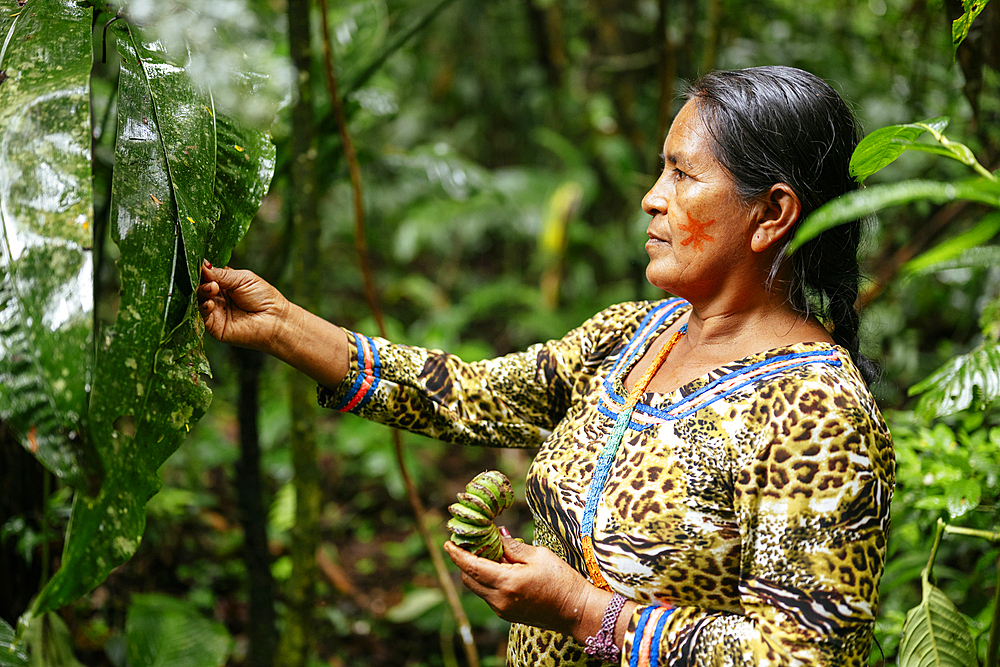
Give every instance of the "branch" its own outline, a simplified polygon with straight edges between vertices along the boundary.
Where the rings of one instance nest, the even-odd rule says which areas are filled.
[[[331,131],[331,124],[339,124],[337,115],[344,116],[342,105],[343,100],[360,88],[382,67],[389,58],[403,47],[405,43],[427,26],[450,4],[456,0],[439,0],[436,4],[422,17],[406,30],[398,34],[368,66],[346,86],[342,96],[338,96],[334,106],[341,108],[339,112],[334,108],[331,113],[320,119],[319,124],[321,132]],[[324,35],[324,44],[328,43],[328,30]],[[325,6],[325,0],[321,0],[321,6]],[[327,21],[324,11],[324,22]]]

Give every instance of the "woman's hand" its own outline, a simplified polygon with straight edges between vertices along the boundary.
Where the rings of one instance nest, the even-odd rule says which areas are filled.
[[[278,290],[252,272],[227,268],[213,268],[206,261],[201,268],[202,281],[197,290],[200,312],[207,331],[222,342],[266,352],[294,367],[324,386],[334,387],[342,381],[349,369],[349,356],[347,340],[344,330],[288,301]]]
[[[205,262],[201,268],[202,281],[197,291],[200,312],[208,333],[222,342],[268,352],[274,347],[276,335],[291,309],[291,304],[277,289],[250,271],[225,268],[214,268]]]
[[[581,639],[597,631],[610,594],[593,586],[568,564],[548,549],[524,544],[508,536],[502,536],[506,562],[497,563],[474,555],[449,542],[445,542],[445,549],[455,564],[461,569],[463,581],[467,587],[482,598],[502,619],[551,630]]]

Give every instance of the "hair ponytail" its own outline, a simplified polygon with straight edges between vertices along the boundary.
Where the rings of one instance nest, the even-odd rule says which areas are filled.
[[[849,160],[861,136],[856,118],[838,94],[818,77],[799,69],[775,66],[712,72],[701,77],[688,89],[687,98],[695,100],[706,127],[711,134],[714,157],[732,174],[738,192],[747,202],[762,196],[776,183],[788,184],[799,198],[802,206],[800,221],[827,201],[859,187],[848,172]],[[792,278],[788,296],[794,308],[805,315],[816,314],[830,330],[834,341],[848,351],[867,383],[874,381],[879,373],[875,364],[861,354],[859,347],[859,317],[855,308],[860,279],[858,257],[862,220],[857,220],[827,230],[796,250],[791,257]],[[777,256],[769,278],[772,282],[786,258],[784,253],[794,234],[794,226]]]

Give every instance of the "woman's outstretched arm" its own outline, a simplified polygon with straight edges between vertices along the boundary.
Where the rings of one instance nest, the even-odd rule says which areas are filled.
[[[274,287],[252,272],[227,268],[215,268],[204,262],[201,272],[202,280],[197,291],[200,312],[207,332],[222,342],[265,352],[289,364],[322,385],[335,388],[345,376],[349,368],[347,338],[343,329],[307,311],[288,300]]]

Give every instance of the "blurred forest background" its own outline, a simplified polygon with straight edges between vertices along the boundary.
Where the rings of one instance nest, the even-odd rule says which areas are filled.
[[[867,130],[938,116],[951,116],[948,135],[969,145],[989,171],[1000,166],[1000,1],[988,5],[953,58],[951,24],[963,8],[956,0],[369,0],[315,4],[297,0],[148,0],[127,5],[125,15],[172,45],[191,44],[191,70],[217,88],[216,104],[227,107],[225,65],[236,61],[265,74],[252,105],[228,100],[229,111],[270,130],[279,152],[270,192],[230,264],[255,270],[319,315],[371,335],[379,334],[357,257],[352,181],[324,70],[325,31],[361,176],[370,269],[390,339],[452,351],[470,360],[506,353],[560,335],[610,303],[661,296],[644,281],[646,218],[638,203],[659,172],[661,144],[686,82],[709,69],[781,64],[805,68],[830,82],[854,107]],[[314,665],[456,665],[468,663],[415,518],[388,429],[314,407],[313,387],[272,360],[207,341],[215,400],[161,472],[163,488],[150,502],[146,533],[137,553],[93,592],[59,611],[64,664],[126,665],[126,628],[189,643],[203,664],[286,665],[277,652],[297,649]],[[975,204],[922,202],[880,213],[865,244],[862,348],[885,366],[875,390],[895,436],[899,465],[890,544],[872,664],[894,664],[905,612],[920,601],[920,582],[939,516],[953,524],[996,531],[1000,493],[1000,411],[994,406],[929,421],[907,390],[950,359],[982,343],[1000,296],[1000,267],[944,269],[913,275],[902,267],[922,251],[969,228],[983,213]],[[0,476],[5,500],[0,517],[0,617],[13,625],[58,561],[71,496],[19,447],[4,445]],[[516,502],[499,521],[530,542],[532,527],[522,488],[531,452],[457,448],[404,434],[403,452],[435,543],[446,540],[447,507],[472,476],[488,467],[502,470],[515,482]],[[946,536],[937,555],[938,584],[969,619],[981,658],[985,655],[1000,549],[984,540]],[[93,90],[95,194],[99,216],[107,201],[113,152],[116,63],[113,47],[101,65],[101,27],[118,8],[97,12]],[[503,665],[507,625],[457,583],[482,665]],[[953,178],[961,166],[926,155],[910,155],[871,179]],[[303,562],[294,545],[313,544]],[[311,76],[293,75],[292,59]]]

